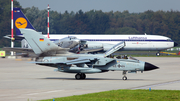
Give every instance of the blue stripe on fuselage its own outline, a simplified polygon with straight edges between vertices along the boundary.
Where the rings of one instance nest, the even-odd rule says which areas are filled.
[[[152,40],[154,39],[150,40],[152,39],[142,40],[137,40],[123,39],[82,39],[80,40],[87,41],[154,41],[158,42],[156,41],[161,42],[159,41],[166,42],[174,42],[171,40]],[[50,41],[56,41],[60,39],[58,39],[50,39]]]

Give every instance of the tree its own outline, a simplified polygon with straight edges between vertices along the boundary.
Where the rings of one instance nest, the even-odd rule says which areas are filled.
[[[36,7],[32,6],[34,7],[27,9],[25,15],[31,23],[34,23],[35,19],[39,18],[37,17],[40,16],[39,12],[40,14],[40,10]]]
[[[63,13],[59,13],[56,11],[52,11],[51,9],[50,14],[50,35],[51,33],[60,34],[93,34],[135,34],[144,33],[156,35],[161,35],[166,36],[171,38],[180,44],[180,12],[171,10],[169,11],[156,11],[156,12],[149,10],[142,13],[131,13],[130,14],[128,10],[126,10],[122,12],[118,11],[114,12],[113,11],[107,12],[103,12],[100,10],[92,10],[85,12],[81,10],[75,13],[76,12],[71,11],[70,14],[67,10]],[[32,8],[29,8],[21,9],[32,24],[36,30],[45,33],[47,33],[47,11],[45,10],[40,10],[36,7],[30,7]],[[12,0],[1,0],[0,3],[0,46],[10,45],[10,44],[9,40],[2,39],[3,35],[10,34],[10,1]],[[14,1],[14,6],[16,7],[20,7],[19,3],[15,0]]]
[[[138,32],[135,28],[127,27],[122,27],[124,28],[120,28],[114,29],[115,28],[110,29],[105,32],[107,34],[139,34],[139,30]]]
[[[0,47],[9,46],[10,46],[10,40],[8,39],[3,38],[3,36],[8,35],[12,34],[11,33],[11,0],[0,0]],[[15,0],[14,1],[14,7],[20,7],[21,9],[20,3]]]

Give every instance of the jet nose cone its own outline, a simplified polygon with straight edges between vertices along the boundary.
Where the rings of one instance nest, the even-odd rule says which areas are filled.
[[[175,48],[178,44],[179,43],[174,42],[174,46]]]
[[[159,69],[160,68],[156,66],[149,63],[145,62],[144,71],[147,71],[155,69]]]

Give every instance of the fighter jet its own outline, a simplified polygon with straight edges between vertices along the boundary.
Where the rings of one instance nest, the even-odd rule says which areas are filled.
[[[149,63],[145,62],[135,59],[120,59],[108,58],[109,55],[118,50],[126,45],[125,42],[121,42],[115,45],[109,50],[107,51],[103,54],[94,54],[96,55],[90,54],[76,54],[69,52],[69,48],[63,48],[58,46],[45,37],[34,30],[30,29],[22,29],[20,28],[21,33],[22,33],[34,52],[38,57],[36,59],[34,63],[41,65],[57,68],[57,70],[61,72],[72,73],[76,73],[75,78],[77,80],[86,78],[86,74],[95,73],[101,73],[111,71],[123,71],[123,80],[127,80],[126,72],[130,73],[140,71],[142,71],[140,72],[152,70],[160,68],[156,66]]]

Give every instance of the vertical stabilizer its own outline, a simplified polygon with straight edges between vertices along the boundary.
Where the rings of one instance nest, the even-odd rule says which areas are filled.
[[[20,28],[27,28],[35,30],[35,29],[32,25],[28,20],[21,10],[20,8],[13,8],[13,14],[14,24],[16,32],[16,35],[22,35],[19,29]]]
[[[29,44],[35,53],[35,54],[39,55],[46,52],[56,50],[57,50],[61,47],[59,47],[52,42],[41,34],[35,31],[36,30],[28,29],[24,29],[20,28],[21,33],[22,33]]]

